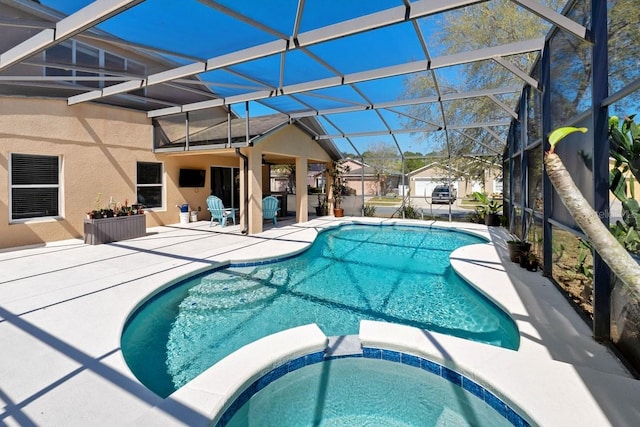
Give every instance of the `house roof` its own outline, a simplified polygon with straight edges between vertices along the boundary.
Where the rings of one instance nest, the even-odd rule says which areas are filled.
[[[295,120],[290,120],[288,116],[283,114],[276,114],[266,116],[250,117],[247,124],[247,118],[234,118],[229,121],[217,122],[189,134],[189,147],[194,147],[217,149],[229,148],[229,137],[232,146],[237,147],[249,146],[254,144],[262,138],[271,134],[280,128],[291,125],[297,127],[314,139],[318,134],[323,132],[322,126],[315,117],[302,118]],[[317,139],[316,141],[330,156],[334,160],[341,159],[341,154],[331,140],[325,139]],[[162,147],[157,149],[158,152],[167,151],[174,151],[174,147],[185,147],[186,138],[182,137],[172,141],[165,141]],[[249,139],[247,142],[247,130],[249,134]],[[158,125],[162,126],[161,120]]]
[[[435,168],[439,168],[445,171],[447,170],[447,166],[437,162],[433,162],[431,163],[426,165],[422,167],[412,171],[407,174],[407,177],[418,175],[430,169]],[[454,168],[452,168],[453,171],[460,172],[460,171]]]

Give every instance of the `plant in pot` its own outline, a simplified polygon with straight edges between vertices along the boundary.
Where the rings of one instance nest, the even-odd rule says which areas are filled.
[[[534,250],[529,250],[522,253],[519,258],[519,265],[523,268],[527,269],[529,271],[537,271],[538,265],[538,258]]]
[[[318,205],[315,207],[317,216],[326,216],[328,212],[328,204],[326,195],[321,194],[319,193],[317,197],[318,197]]]
[[[344,216],[344,209],[341,208],[341,203],[343,199],[344,195],[348,193],[348,189],[346,185],[346,180],[344,175],[350,171],[350,167],[341,162],[333,162],[333,167],[329,170],[332,180],[331,186],[333,195],[334,205],[334,217],[340,217]]]
[[[474,192],[473,197],[479,204],[476,208],[476,212],[480,217],[484,217],[484,223],[488,226],[500,226],[501,222],[500,213],[502,209],[502,204],[485,194],[480,192]]]
[[[531,243],[524,238],[520,239],[521,238],[514,237],[513,239],[506,241],[509,253],[509,257],[512,262],[516,263],[520,262],[521,257],[529,253],[531,247]]]
[[[529,271],[533,271],[533,272],[537,271],[538,267],[538,258],[535,252],[534,251],[530,251],[527,257],[527,264],[526,269]]]
[[[533,215],[529,215],[524,225],[525,225],[521,238],[516,235],[512,235],[511,239],[506,241],[509,253],[509,257],[512,262],[517,263],[520,261],[520,257],[524,254],[528,254],[531,249],[532,244],[528,241],[527,236],[529,235],[529,231],[533,222]]]

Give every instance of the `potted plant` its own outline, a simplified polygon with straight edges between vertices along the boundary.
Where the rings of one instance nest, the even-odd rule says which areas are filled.
[[[518,258],[518,261],[517,261],[522,268],[527,268],[530,251],[524,251],[526,252],[522,252]]]
[[[100,207],[100,193],[96,199],[96,208],[87,212],[87,219],[84,223],[84,239],[85,243],[93,245],[128,239],[142,236],[146,234],[146,219],[141,204],[129,204],[127,198],[122,205],[110,198],[109,206],[104,207]]]
[[[350,172],[350,167],[340,162],[333,162],[333,166],[329,172],[332,178],[331,186],[333,195],[334,205],[334,217],[344,217],[344,209],[341,208],[341,203],[345,194],[346,194],[348,190],[346,186],[346,179],[344,178],[344,174]]]
[[[317,197],[318,197],[318,205],[315,207],[317,216],[326,216],[328,212],[328,204],[326,195],[321,194],[319,193]]]
[[[506,241],[509,253],[510,261],[517,263],[520,261],[520,257],[524,254],[528,254],[531,249],[531,244],[527,238],[531,226],[533,222],[533,215],[529,215],[524,225],[525,225],[522,236],[521,238],[516,235],[512,235],[511,239]],[[534,231],[534,241],[535,239],[535,229]]]
[[[502,209],[502,204],[485,194],[480,192],[474,192],[473,196],[476,201],[480,203],[476,208],[476,211],[480,217],[484,217],[484,223],[488,226],[501,226],[500,213]]]
[[[512,262],[516,263],[520,262],[521,257],[529,253],[531,247],[531,243],[524,238],[521,239],[516,236],[515,235],[513,239],[506,241],[509,253],[509,257]]]
[[[526,269],[533,272],[537,271],[538,265],[538,258],[535,252],[531,250],[528,254],[527,259],[527,264]]]
[[[538,265],[538,258],[534,250],[530,250],[522,253],[519,259],[519,264],[521,267],[533,272],[537,271]]]

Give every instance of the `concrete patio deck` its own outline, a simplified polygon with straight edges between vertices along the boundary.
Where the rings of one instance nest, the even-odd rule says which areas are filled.
[[[18,426],[107,426],[136,424],[144,414],[164,401],[141,385],[127,367],[120,351],[120,335],[128,315],[146,297],[164,285],[174,283],[184,276],[225,262],[277,257],[303,250],[312,242],[320,229],[342,222],[426,223],[393,219],[323,217],[301,224],[284,221],[258,235],[245,236],[240,233],[240,226],[210,227],[208,221],[180,225],[150,228],[146,237],[97,246],[84,245],[80,240],[58,242],[42,246],[0,252],[0,399],[2,403],[0,425]],[[543,377],[551,396],[564,395],[564,401],[550,402],[538,379],[526,411],[552,411],[541,418],[549,425],[566,426],[573,412],[578,426],[586,419],[594,421],[590,425],[632,426],[640,421],[640,381],[633,379],[620,362],[607,348],[593,341],[589,329],[550,282],[537,273],[526,272],[508,261],[504,245],[505,233],[476,224],[436,223],[444,227],[465,228],[489,237],[493,243],[489,245],[474,245],[457,250],[452,257],[452,266],[512,315],[521,332],[521,348],[508,357],[517,362],[506,366],[501,370],[494,366],[484,374],[522,389],[517,394],[526,396],[530,379]],[[468,348],[479,361],[503,349],[471,343]],[[475,363],[463,344],[453,345],[462,360]],[[180,425],[179,413],[194,411],[189,405],[170,415]],[[491,347],[485,356],[482,347]]]

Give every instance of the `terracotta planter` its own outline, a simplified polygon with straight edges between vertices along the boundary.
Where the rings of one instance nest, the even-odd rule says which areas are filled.
[[[337,217],[343,217],[344,215],[344,209],[342,208],[334,208],[334,216]]]

